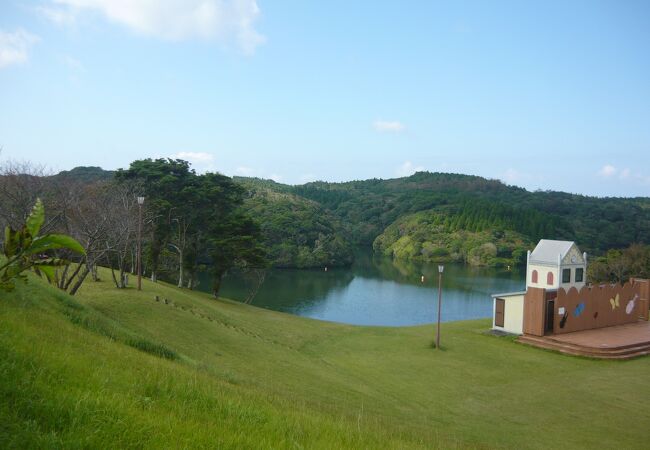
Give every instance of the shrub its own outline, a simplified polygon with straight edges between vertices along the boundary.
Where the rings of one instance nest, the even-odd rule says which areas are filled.
[[[178,359],[178,354],[172,350],[161,344],[154,343],[144,339],[130,339],[126,341],[126,344],[141,351],[152,354],[153,355],[171,360],[175,360]]]

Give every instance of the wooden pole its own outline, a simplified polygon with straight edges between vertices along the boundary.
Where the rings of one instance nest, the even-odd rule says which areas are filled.
[[[439,349],[440,347],[440,328],[441,306],[441,291],[442,271],[439,271],[439,277],[438,308],[437,323],[436,344],[436,348]]]
[[[138,277],[137,286],[137,290],[141,290],[141,237],[142,215],[142,203],[138,202],[139,209],[138,232],[137,256],[137,273]]]

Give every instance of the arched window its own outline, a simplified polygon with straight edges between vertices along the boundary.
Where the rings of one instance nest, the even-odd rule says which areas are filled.
[[[532,273],[531,279],[532,283],[538,283],[538,274],[537,270],[533,270]]]
[[[554,277],[553,278],[553,273],[549,271],[547,274],[547,285],[553,285]]]

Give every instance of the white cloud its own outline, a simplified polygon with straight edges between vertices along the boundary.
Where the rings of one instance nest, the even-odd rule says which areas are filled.
[[[29,50],[33,44],[39,41],[38,37],[21,29],[19,29],[12,33],[0,30],[0,68],[6,67],[15,64],[20,64],[26,62],[28,58],[28,54]]]
[[[249,177],[253,176],[255,172],[255,169],[248,167],[244,166],[240,166],[235,169],[235,173],[238,175]]]
[[[405,130],[405,125],[398,121],[392,121],[376,120],[373,124],[374,130],[381,132],[393,132],[397,133]]]
[[[502,177],[502,181],[504,181],[507,183],[513,183],[518,181],[522,179],[523,175],[523,174],[515,169],[511,168],[508,168]]]
[[[535,186],[543,185],[545,178],[541,173],[532,173],[519,170],[511,167],[506,170],[498,179],[507,184],[517,185],[522,186],[526,186],[537,185]]]
[[[299,179],[299,183],[302,184],[317,180],[316,179],[316,175],[311,173],[308,173],[300,175]]]
[[[39,12],[57,24],[74,23],[83,12],[98,13],[111,22],[117,23],[141,34],[174,41],[198,38],[208,40],[214,40],[224,43],[234,42],[244,53],[250,54],[254,52],[257,46],[265,42],[266,38],[255,29],[255,24],[261,13],[255,0],[50,0],[49,4],[38,7]]]
[[[617,171],[618,171],[614,166],[607,164],[608,165],[604,165],[598,172],[598,175],[605,178],[609,178],[615,175],[616,175]]]
[[[186,160],[192,163],[203,163],[203,164],[211,162],[214,160],[214,155],[204,152],[179,152],[171,156],[171,158]]]
[[[35,7],[35,11],[50,21],[58,25],[70,25],[76,22],[76,15],[74,10],[67,8],[59,6],[40,5]]]
[[[262,170],[247,166],[238,166],[234,171],[234,175],[249,177],[255,177],[263,179],[272,180],[276,182],[281,182],[284,178],[283,176],[276,173],[269,173]]]
[[[605,164],[596,174],[603,178],[616,180],[616,179],[630,183],[637,184],[646,185],[650,184],[650,176],[636,172],[629,168],[618,168],[610,164]]]
[[[396,169],[396,176],[403,177],[409,176],[417,172],[426,170],[421,166],[414,166],[410,161],[406,161]]]

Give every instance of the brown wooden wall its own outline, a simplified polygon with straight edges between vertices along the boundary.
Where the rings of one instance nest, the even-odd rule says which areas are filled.
[[[624,285],[619,284],[584,287],[580,290],[572,288],[567,291],[560,287],[554,306],[554,333],[558,334],[617,325],[635,322],[641,318],[648,319],[648,298],[650,285],[647,280],[632,280]],[[565,312],[560,313],[563,307]],[[543,327],[543,318],[541,321]]]
[[[524,307],[523,330],[524,334],[529,334],[539,336],[543,336],[544,334],[546,291],[542,288],[528,287],[527,291],[524,297]]]
[[[633,279],[630,281],[635,282],[640,284],[640,306],[641,310],[642,318],[647,321],[650,319],[650,310],[649,312],[650,304],[650,280],[635,280]]]

